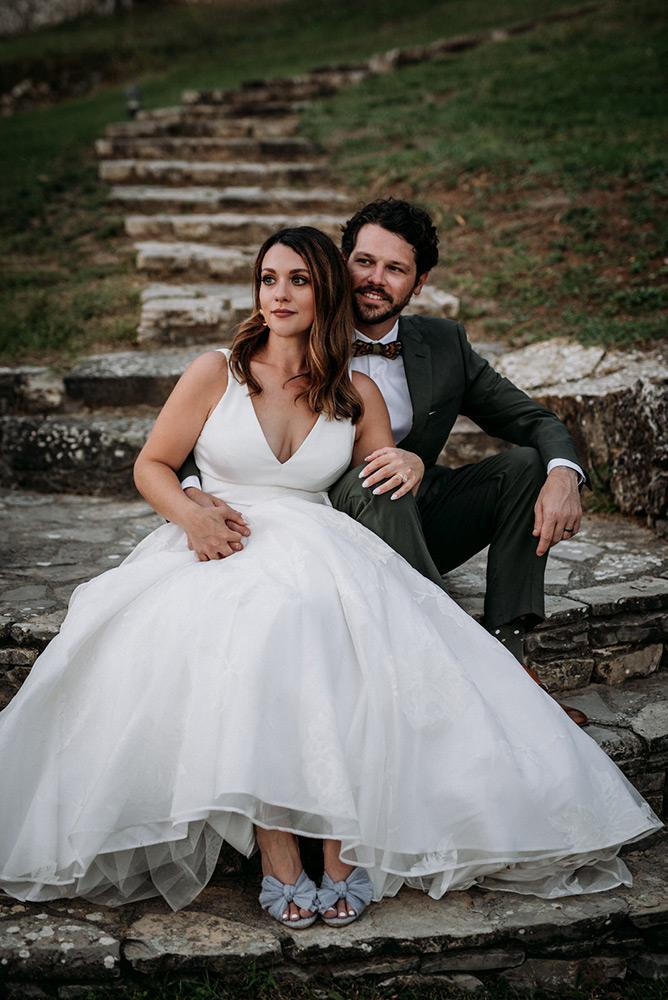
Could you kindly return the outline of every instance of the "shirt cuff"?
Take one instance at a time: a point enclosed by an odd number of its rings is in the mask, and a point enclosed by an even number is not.
[[[183,490],[192,487],[202,490],[201,482],[198,476],[194,475],[191,475],[181,482],[181,486]]]
[[[547,475],[556,467],[566,467],[572,469],[577,472],[579,477],[578,486],[582,485],[585,481],[585,476],[583,471],[577,464],[565,459],[553,459],[548,462],[547,469]]]

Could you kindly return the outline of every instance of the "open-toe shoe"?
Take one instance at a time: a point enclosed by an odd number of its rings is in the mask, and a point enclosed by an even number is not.
[[[325,871],[318,893],[318,910],[324,922],[330,926],[344,926],[356,920],[371,901],[373,889],[371,880],[365,869],[356,866],[346,880],[334,882]],[[340,899],[345,899],[348,907],[354,910],[354,914],[343,917],[327,917],[323,915],[330,909],[336,909],[337,904]]]
[[[276,920],[283,925],[293,928],[305,928],[314,923],[318,915],[318,892],[315,884],[303,870],[294,885],[282,883],[273,876],[265,876],[262,881],[259,899],[260,905]],[[312,911],[311,916],[294,919],[282,916],[289,908],[290,901],[294,903],[298,908]]]

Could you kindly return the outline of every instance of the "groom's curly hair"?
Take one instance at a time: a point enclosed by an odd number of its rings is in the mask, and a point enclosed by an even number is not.
[[[346,261],[353,251],[361,228],[368,224],[377,225],[405,239],[414,250],[416,265],[416,281],[437,264],[439,256],[437,231],[429,214],[423,209],[408,201],[390,197],[382,199],[378,199],[364,206],[349,219],[342,228],[341,248]]]

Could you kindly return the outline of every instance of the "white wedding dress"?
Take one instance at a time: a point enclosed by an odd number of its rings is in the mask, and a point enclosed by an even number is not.
[[[121,565],[75,590],[63,629],[38,660],[23,688],[0,717],[0,887],[19,899],[40,901],[78,895],[112,905],[161,894],[175,910],[191,901],[210,878],[223,840],[247,855],[254,850],[253,823],[342,841],[342,858],[370,870],[376,900],[408,883],[435,896],[474,885],[551,897],[603,890],[631,880],[618,854],[619,845],[644,837],[662,824],[610,760],[527,675],[501,645],[377,537],[331,506],[325,491],[350,464],[354,430],[350,423],[320,417],[298,451],[282,465],[271,452],[246,390],[230,377],[228,389],[205,425],[195,449],[205,488],[245,513],[252,531],[243,551],[220,561],[198,562],[179,526],[167,523],[151,533]]]

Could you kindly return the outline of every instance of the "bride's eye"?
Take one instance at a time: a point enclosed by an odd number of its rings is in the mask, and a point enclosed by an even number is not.
[[[267,285],[273,284],[275,280],[274,275],[266,274],[261,276],[261,283]]]
[[[295,275],[293,278],[293,282],[295,285],[302,286],[308,284],[309,280],[307,276],[303,275]]]

